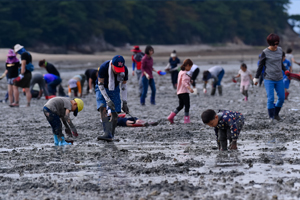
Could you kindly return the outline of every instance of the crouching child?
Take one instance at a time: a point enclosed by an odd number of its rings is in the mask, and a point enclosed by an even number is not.
[[[241,131],[244,124],[244,117],[241,113],[233,111],[225,110],[220,110],[217,114],[214,110],[210,109],[207,109],[209,110],[204,111],[201,116],[203,123],[211,127],[214,127],[218,146],[220,151],[226,151],[227,149],[227,139],[229,140],[230,144],[229,148],[232,150],[236,150],[237,148],[237,141],[239,134]]]
[[[55,146],[60,146],[69,145],[73,144],[66,141],[62,132],[62,126],[61,119],[64,124],[66,129],[65,130],[66,134],[70,137],[75,136],[73,137],[77,137],[78,135],[77,131],[70,118],[70,112],[74,112],[74,116],[76,117],[78,113],[79,112],[83,109],[84,105],[83,101],[81,99],[77,98],[76,98],[72,100],[66,97],[57,97],[50,99],[44,106],[43,111],[50,125],[51,125],[54,137],[54,142]]]

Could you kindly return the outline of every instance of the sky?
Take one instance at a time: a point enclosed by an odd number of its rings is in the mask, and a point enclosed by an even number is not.
[[[300,14],[300,0],[290,0],[291,3],[289,7],[288,12],[289,15],[296,14]]]

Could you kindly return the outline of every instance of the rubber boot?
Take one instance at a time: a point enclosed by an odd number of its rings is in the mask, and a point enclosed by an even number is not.
[[[58,146],[59,142],[58,137],[57,135],[53,134],[54,138],[54,145],[57,146]]]
[[[218,86],[218,91],[220,96],[222,96],[222,86],[220,86],[222,85]]]
[[[61,138],[61,139],[58,144],[58,146],[72,145],[70,144],[72,143],[67,143],[64,138],[63,136],[59,138]]]
[[[272,109],[268,109],[269,118],[270,118],[269,122],[272,123],[274,123],[274,118],[275,108],[270,108]]]
[[[227,140],[224,140],[220,141],[220,148],[221,146],[220,150],[223,151],[227,151],[228,150],[227,145]]]
[[[214,96],[216,91],[216,88],[212,88],[211,95],[212,96]]]
[[[184,116],[184,124],[186,124],[190,123],[190,116]]]
[[[145,104],[145,99],[140,98],[140,103],[143,107]]]
[[[112,141],[113,138],[112,133],[112,122],[110,122],[107,120],[106,122],[102,122],[104,133],[104,135],[100,136],[97,137],[98,140],[102,140],[109,141],[109,142]]]
[[[279,113],[281,109],[281,107],[275,107],[274,118],[275,119],[278,121],[282,121],[283,120],[279,117]]]
[[[167,118],[170,123],[173,124],[174,122],[174,118],[176,115],[176,113],[175,112],[171,112],[171,114],[167,117],[169,118]]]
[[[218,140],[220,143],[220,151],[225,151],[229,150],[227,148],[227,129],[219,129],[218,136]]]
[[[146,127],[150,125],[146,122],[147,123],[138,123],[132,124],[132,127],[142,127],[146,126]]]
[[[112,114],[112,120],[111,118],[112,124],[112,138],[114,138],[115,133],[115,129],[117,126],[118,118],[118,114],[115,112],[110,113]]]
[[[119,113],[118,118],[125,118],[126,117],[126,113],[122,113],[124,114],[120,114]]]
[[[155,98],[153,97],[150,98],[150,103],[153,105],[155,105]]]

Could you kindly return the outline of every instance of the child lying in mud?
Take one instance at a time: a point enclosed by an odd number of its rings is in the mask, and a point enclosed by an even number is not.
[[[126,118],[126,114],[120,114],[118,117],[118,121],[117,126],[130,127],[143,127],[152,126],[156,126],[160,123],[158,122],[146,122],[135,117],[132,117]]]
[[[117,126],[130,127],[143,127],[152,126],[156,126],[160,123],[158,122],[146,122],[135,117],[129,116],[131,117],[126,117],[126,113],[123,113],[118,115],[118,119]],[[107,111],[108,113],[108,117],[112,116],[111,115],[111,111],[109,108]]]
[[[204,111],[201,116],[203,123],[211,127],[214,127],[218,146],[220,151],[226,151],[227,149],[227,139],[229,139],[230,143],[229,149],[233,150],[237,150],[237,140],[240,132],[244,124],[244,116],[240,113],[238,112],[225,110],[221,111],[221,110],[217,113],[213,110],[211,109],[207,109],[209,110]]]
[[[54,142],[55,146],[60,146],[69,145],[73,144],[66,141],[62,132],[62,126],[61,119],[66,127],[65,131],[67,135],[71,136],[77,137],[78,136],[77,131],[71,120],[69,116],[70,112],[74,112],[74,116],[77,116],[78,112],[79,112],[83,109],[84,105],[83,101],[81,99],[77,98],[76,98],[72,100],[66,97],[57,97],[50,99],[44,106],[43,111],[50,125],[51,125],[54,136]]]

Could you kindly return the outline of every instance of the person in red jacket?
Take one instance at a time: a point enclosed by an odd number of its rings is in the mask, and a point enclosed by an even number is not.
[[[136,72],[137,79],[139,84],[139,94],[141,97],[143,87],[142,83],[141,74],[142,73],[141,68],[141,63],[142,59],[145,54],[140,50],[139,46],[134,46],[134,49],[130,50],[134,53],[132,56],[132,75],[134,76]],[[136,71],[135,69],[136,67]]]

